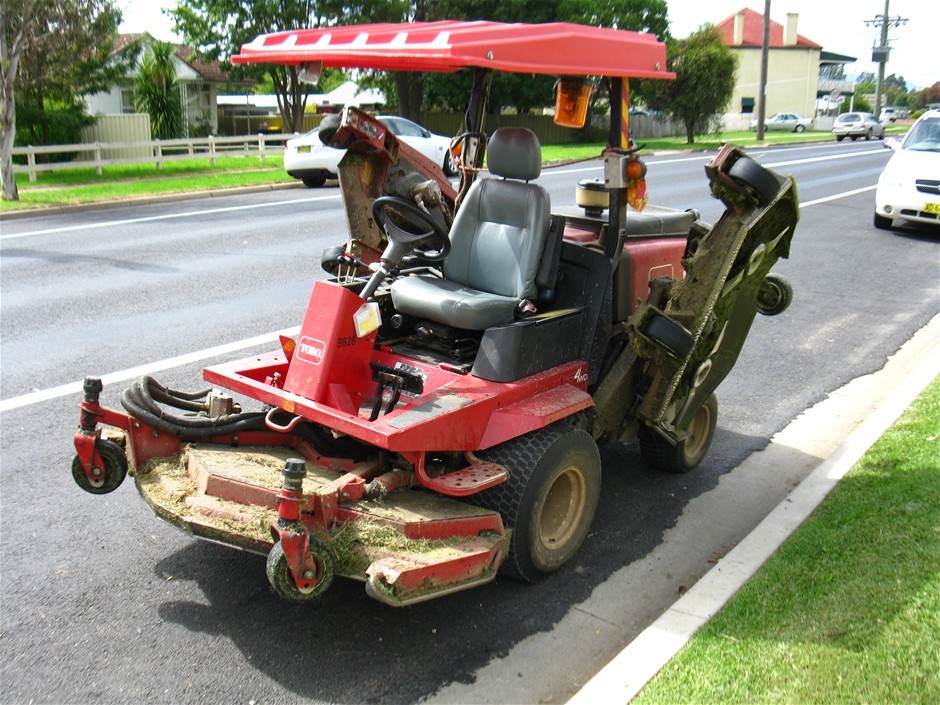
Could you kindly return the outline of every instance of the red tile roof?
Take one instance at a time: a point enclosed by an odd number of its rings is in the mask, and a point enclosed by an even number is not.
[[[721,22],[717,26],[721,32],[722,38],[725,44],[730,47],[738,46],[749,47],[761,47],[763,35],[763,14],[748,8],[739,11],[744,13],[743,41],[737,46],[734,42],[734,29],[736,13]],[[770,21],[769,46],[773,48],[784,48],[784,26],[772,20]],[[798,33],[795,46],[799,48],[822,48],[822,46]]]

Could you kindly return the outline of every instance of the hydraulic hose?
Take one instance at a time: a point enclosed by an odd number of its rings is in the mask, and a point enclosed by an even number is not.
[[[264,412],[247,412],[211,418],[207,416],[184,416],[171,413],[159,405],[157,401],[182,410],[208,413],[208,403],[203,401],[211,390],[189,393],[180,392],[164,387],[148,376],[143,376],[124,391],[121,396],[121,404],[129,414],[160,430],[182,438],[202,440],[221,435],[265,429]]]

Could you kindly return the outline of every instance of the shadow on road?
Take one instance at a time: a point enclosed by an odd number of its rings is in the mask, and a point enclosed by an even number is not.
[[[318,605],[292,605],[273,594],[264,576],[264,559],[196,541],[162,560],[154,569],[159,577],[195,581],[207,602],[165,601],[158,607],[160,618],[193,631],[226,637],[245,655],[245,662],[291,693],[320,700],[371,703],[416,701],[453,682],[472,682],[475,671],[531,634],[547,631],[615,571],[645,555],[659,544],[664,531],[673,526],[690,500],[709,489],[744,456],[766,444],[763,439],[749,438],[719,430],[708,462],[691,475],[672,475],[654,472],[643,463],[636,443],[613,444],[602,449],[604,489],[592,533],[572,563],[534,586],[503,578],[490,585],[408,608],[393,609],[367,598],[362,584],[338,578]]]

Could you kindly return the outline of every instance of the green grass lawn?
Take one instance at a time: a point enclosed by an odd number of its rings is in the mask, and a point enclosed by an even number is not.
[[[674,703],[885,703],[934,705],[940,701],[940,381],[939,377],[840,483],[806,523],[632,702],[644,705]]]

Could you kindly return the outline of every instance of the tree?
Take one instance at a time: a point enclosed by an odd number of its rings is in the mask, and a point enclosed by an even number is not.
[[[651,108],[661,110],[684,125],[688,144],[694,144],[694,135],[703,133],[716,115],[724,110],[730,100],[734,88],[737,69],[737,57],[722,41],[719,30],[712,25],[706,24],[687,38],[680,40],[667,40],[667,68],[677,74],[674,81],[649,82],[648,91],[648,103]]]
[[[151,50],[140,63],[135,89],[135,106],[138,111],[148,113],[151,121],[151,136],[156,139],[171,139],[181,137],[184,132],[182,100],[173,59],[175,48],[170,42],[152,41]]]
[[[73,131],[87,118],[79,97],[104,89],[122,69],[110,57],[113,41],[121,15],[112,0],[3,0],[0,4],[0,135],[0,179],[3,183],[4,200],[17,200],[18,194],[12,172],[12,151],[19,121],[21,130],[35,144],[49,144],[54,137],[57,125],[65,125]]]
[[[335,25],[366,10],[367,3],[362,0],[362,7],[335,0],[181,0],[176,8],[169,13],[174,21],[174,28],[202,55],[228,64],[231,56],[240,52],[241,46],[262,34]],[[309,89],[299,79],[299,67],[266,64],[262,66],[236,67],[232,70],[232,78],[258,77],[266,74],[273,86],[285,127],[300,132]],[[382,6],[389,4],[387,0],[375,4]]]

